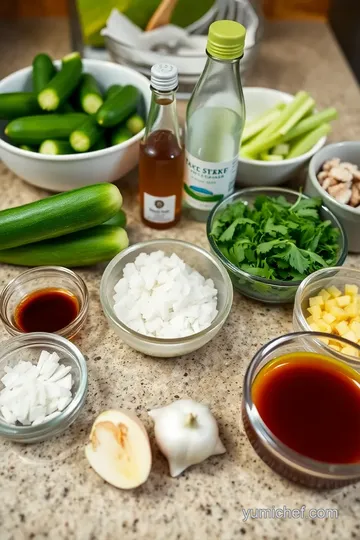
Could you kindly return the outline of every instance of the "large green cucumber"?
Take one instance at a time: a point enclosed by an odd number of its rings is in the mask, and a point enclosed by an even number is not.
[[[37,102],[36,95],[29,92],[14,92],[12,93],[6,93],[0,94],[0,119],[12,120],[12,119],[21,117],[30,116],[42,112]]]
[[[117,187],[112,184],[105,183],[85,187],[59,194],[28,204],[19,207],[7,209],[0,212],[0,249],[6,249],[61,236],[92,227],[105,222],[118,212],[122,204],[122,196]]]
[[[36,55],[34,59],[32,64],[33,68],[32,78],[33,84],[33,91],[37,94],[45,87],[56,74],[56,69],[49,55],[42,53]]]
[[[47,139],[68,139],[71,133],[82,123],[89,117],[83,113],[70,113],[68,114],[51,114],[40,116],[31,116],[19,118],[11,121],[5,128],[5,133],[15,144],[40,144]]]
[[[67,99],[73,92],[78,84],[81,77],[82,67],[82,63],[80,55],[77,51],[66,56],[62,60],[62,65],[61,69],[39,93],[38,96],[38,103],[43,110],[54,111],[58,109]]]
[[[96,117],[98,123],[104,127],[111,127],[120,123],[136,111],[136,109],[141,97],[140,91],[135,87],[131,85],[127,85],[117,92],[116,92],[108,99],[104,103],[97,112]]]
[[[59,266],[72,267],[87,266],[112,259],[118,253],[124,249],[129,245],[128,237],[126,231],[120,227],[103,224],[89,229],[50,240],[34,243],[19,247],[0,251],[0,262],[24,266]]]

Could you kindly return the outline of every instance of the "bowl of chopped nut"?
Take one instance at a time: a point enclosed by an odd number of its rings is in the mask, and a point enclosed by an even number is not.
[[[360,141],[346,141],[327,145],[314,155],[310,162],[305,190],[306,194],[312,196],[320,196],[325,204],[336,216],[343,225],[348,237],[349,252],[360,253],[360,236],[359,232],[360,220]]]

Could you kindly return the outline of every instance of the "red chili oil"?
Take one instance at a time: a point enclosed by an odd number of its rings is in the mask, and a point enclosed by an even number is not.
[[[18,305],[15,310],[14,320],[17,327],[24,332],[44,332],[55,333],[69,325],[77,316],[79,312],[79,302],[77,298],[74,294],[67,290],[55,288],[48,288],[37,290],[25,297]]]
[[[344,363],[319,354],[303,352],[284,355],[271,361],[258,373],[252,387],[252,399],[262,419],[270,431],[283,443],[293,450],[312,459],[327,463],[360,463],[360,374]]]

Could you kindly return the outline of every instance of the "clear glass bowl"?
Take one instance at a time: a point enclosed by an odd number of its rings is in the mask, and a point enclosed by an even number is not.
[[[207,235],[212,251],[227,269],[231,278],[235,289],[244,295],[259,301],[267,303],[289,303],[294,301],[295,295],[301,281],[294,281],[290,282],[277,280],[271,280],[264,278],[254,276],[240,269],[236,266],[223,255],[210,233],[214,222],[218,215],[230,204],[242,201],[250,205],[253,204],[257,196],[264,195],[271,197],[275,197],[284,196],[289,202],[294,203],[299,198],[299,193],[289,189],[272,187],[272,188],[257,187],[253,188],[247,188],[234,193],[221,201],[218,205],[216,205],[210,214],[207,223]],[[321,217],[325,220],[330,220],[333,226],[340,230],[339,243],[339,250],[337,266],[343,265],[348,252],[347,238],[346,234],[341,224],[328,208],[322,206],[320,211]],[[302,197],[309,198],[303,194]]]
[[[353,284],[358,286],[360,292],[360,270],[344,267],[330,267],[325,269],[319,270],[308,276],[300,285],[296,293],[293,314],[293,326],[295,331],[311,331],[306,319],[310,315],[307,311],[309,304],[309,298],[317,295],[320,290],[335,286],[343,292],[346,284]],[[352,358],[353,366],[360,366],[360,359]],[[320,347],[328,352],[330,348],[322,343]],[[333,339],[334,335],[330,337]]]
[[[66,290],[70,292],[77,298],[79,305],[79,312],[76,318],[67,326],[55,333],[71,340],[81,329],[85,323],[88,311],[89,303],[89,296],[86,284],[80,276],[71,270],[58,266],[45,266],[30,269],[25,271],[9,282],[2,291],[0,295],[0,318],[9,334],[15,336],[24,334],[25,332],[17,327],[14,320],[15,309],[24,298],[35,291],[48,288],[56,288]]]
[[[104,312],[110,325],[123,341],[134,349],[147,355],[159,357],[174,357],[190,353],[198,349],[207,343],[217,335],[228,317],[233,302],[233,291],[230,279],[224,268],[213,255],[197,246],[183,241],[171,239],[153,240],[135,244],[121,252],[109,263],[102,277],[100,288],[100,298]],[[114,286],[123,275],[123,270],[126,264],[133,262],[140,253],[149,253],[160,250],[169,255],[174,253],[199,272],[205,277],[213,280],[218,293],[217,315],[209,327],[202,331],[187,337],[170,339],[165,339],[146,336],[134,331],[118,319],[113,309]]]
[[[260,457],[273,469],[279,474],[309,487],[322,488],[331,488],[360,480],[360,463],[348,464],[334,464],[317,461],[304,456],[293,450],[279,440],[269,429],[263,421],[252,399],[252,385],[259,371],[272,360],[286,354],[302,351],[316,352],[324,354],[324,351],[319,351],[319,340],[323,337],[328,337],[328,334],[313,332],[299,332],[282,336],[271,341],[260,349],[255,355],[248,366],[244,380],[242,407],[242,417],[246,433],[253,447]],[[330,349],[325,353],[330,357],[343,362],[353,368],[355,368],[348,357],[339,353],[334,355]],[[351,342],[339,337],[334,337],[342,344],[347,344]],[[356,343],[352,345],[360,351],[360,347]]]
[[[1,344],[0,351],[0,379],[5,375],[4,366],[14,366],[20,361],[30,361],[34,364],[37,364],[41,351],[56,352],[60,357],[62,364],[72,367],[73,386],[71,390],[73,398],[69,405],[55,418],[47,422],[34,426],[11,425],[5,422],[0,414],[0,436],[18,443],[36,443],[58,435],[67,429],[77,418],[85,402],[88,383],[87,366],[84,356],[74,344],[59,335],[38,332],[25,334],[11,339]],[[0,391],[4,385],[0,380]]]

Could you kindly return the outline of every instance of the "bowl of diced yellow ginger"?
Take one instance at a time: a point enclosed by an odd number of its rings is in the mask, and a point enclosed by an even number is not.
[[[332,267],[317,271],[305,278],[297,291],[294,304],[293,323],[295,330],[299,331],[303,330],[321,332],[327,335],[320,339],[323,345],[341,354],[355,357],[360,359],[358,351],[351,345],[355,343],[360,345],[360,271],[349,267]],[[348,341],[342,347],[336,339],[332,340],[331,336],[340,336]]]

